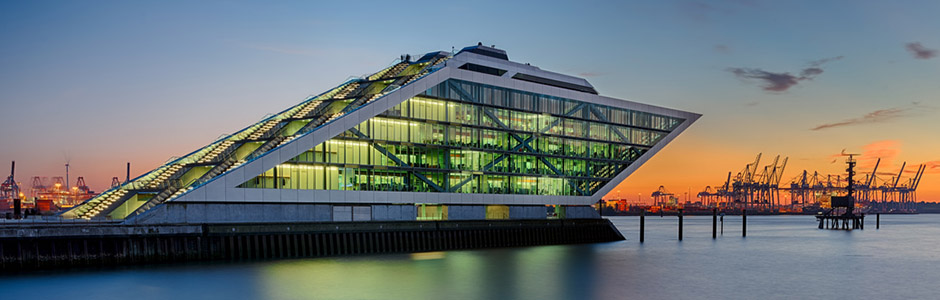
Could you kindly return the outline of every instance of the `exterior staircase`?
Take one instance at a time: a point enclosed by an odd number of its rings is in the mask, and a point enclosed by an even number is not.
[[[98,218],[111,212],[139,192],[158,192],[155,196],[134,211],[131,215],[139,214],[167,201],[180,196],[200,185],[213,179],[279,146],[288,143],[299,136],[345,115],[357,108],[372,102],[394,89],[407,84],[429,73],[430,67],[440,62],[440,57],[415,74],[405,76],[401,75],[412,63],[403,61],[381,73],[371,76],[368,81],[351,82],[340,88],[328,99],[311,100],[295,111],[280,117],[270,118],[252,128],[247,132],[220,142],[207,152],[199,152],[200,157],[187,158],[171,164],[158,170],[153,174],[148,174],[134,182],[127,183],[88,201],[67,214],[84,219]],[[213,167],[193,182],[182,183],[178,180],[191,169],[191,164],[208,165]],[[289,137],[279,134],[290,119],[308,119],[315,117],[295,134]],[[240,160],[235,156],[236,150],[243,145],[245,141],[261,141],[265,141],[262,145]],[[355,99],[337,113],[326,113],[331,104],[338,100]],[[395,81],[378,93],[365,94],[374,86],[370,83],[392,79]]]
[[[356,82],[354,82],[347,85],[338,93],[332,98],[337,99],[342,99],[347,97],[352,92],[358,88],[360,84]]]
[[[214,160],[222,154],[230,150],[235,143],[235,141],[229,140],[225,140],[218,145],[211,151],[198,161],[200,163],[208,163]]]
[[[94,200],[92,200],[86,205],[90,205],[76,212],[76,216],[79,218],[89,220],[98,217],[101,212],[108,210],[116,203],[127,195],[128,191],[123,189],[117,189],[104,196]]]

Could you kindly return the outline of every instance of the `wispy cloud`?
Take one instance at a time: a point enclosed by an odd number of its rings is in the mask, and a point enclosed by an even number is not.
[[[902,151],[901,142],[897,140],[878,140],[862,146],[862,152],[856,158],[858,162],[857,167],[860,169],[867,169],[866,173],[869,173],[878,163],[878,171],[876,175],[881,176],[896,177],[900,171],[901,164],[897,160],[901,155]],[[940,160],[933,160],[920,163],[906,163],[903,173],[912,176],[916,174],[921,165],[926,166],[925,170],[925,174],[940,174]],[[839,153],[830,156],[834,163],[844,161],[843,155]]]
[[[863,151],[861,157],[859,157],[859,168],[873,168],[880,158],[879,168],[890,168],[894,166],[894,162],[901,152],[901,143],[897,140],[883,140],[870,143],[862,147]]]
[[[730,68],[727,70],[739,78],[744,79],[755,79],[762,82],[762,90],[774,92],[781,92],[785,91],[799,83],[799,77],[786,72],[782,73],[776,73],[754,68]]]
[[[905,47],[916,59],[929,59],[934,57],[938,55],[938,50],[924,47],[920,42],[912,42],[906,44]]]
[[[903,118],[916,116],[926,113],[931,113],[937,111],[937,107],[923,104],[919,101],[913,101],[910,105],[906,106],[881,109],[873,111],[859,117],[846,119],[841,121],[830,123],[824,123],[810,129],[816,131],[838,127],[860,125],[877,123],[888,122]]]
[[[940,160],[936,160],[932,161],[925,162],[922,164],[926,165],[925,174],[940,174]]]
[[[887,109],[882,109],[871,112],[859,117],[847,119],[838,122],[821,124],[811,129],[811,130],[815,131],[839,127],[886,122],[906,117],[910,115],[911,108],[889,108]]]
[[[798,75],[794,75],[788,72],[773,72],[764,70],[757,68],[728,68],[727,71],[730,72],[740,79],[745,80],[756,80],[760,82],[763,90],[771,92],[784,92],[803,81],[812,80],[817,76],[823,73],[822,65],[829,62],[838,60],[843,58],[843,56],[822,59],[810,62],[807,67],[801,70]]]
[[[722,54],[730,54],[732,50],[731,49],[729,46],[723,44],[719,44],[714,46],[714,51],[715,51]]]
[[[839,60],[845,57],[840,55],[840,56],[833,57],[820,59],[821,60],[812,61],[809,63],[810,67],[818,67],[826,63]]]

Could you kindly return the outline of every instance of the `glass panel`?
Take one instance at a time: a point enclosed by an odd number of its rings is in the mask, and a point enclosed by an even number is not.
[[[399,191],[438,192],[473,193],[561,195],[580,195],[593,193],[683,121],[679,119],[599,105],[587,110],[578,101],[452,80],[469,98],[463,96],[447,82],[429,89],[421,96],[410,99],[334,138],[318,145],[238,186],[245,188],[320,189],[363,191]]]

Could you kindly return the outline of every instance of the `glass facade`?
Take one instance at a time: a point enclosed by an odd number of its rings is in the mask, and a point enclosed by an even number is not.
[[[247,181],[239,186],[244,188],[309,189],[367,191],[396,191],[585,196],[593,194],[681,123],[681,119],[451,79],[440,84]]]

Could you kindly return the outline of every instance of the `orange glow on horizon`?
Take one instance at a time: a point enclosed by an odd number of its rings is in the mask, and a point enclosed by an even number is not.
[[[690,200],[696,201],[696,195],[709,185],[714,189],[724,184],[730,171],[732,177],[744,169],[745,165],[752,162],[757,153],[747,154],[739,150],[735,153],[718,150],[704,151],[718,146],[705,143],[698,138],[680,135],[673,143],[661,151],[604,197],[605,200],[624,199],[631,202],[652,203],[650,194],[662,186],[681,200],[685,201],[685,194],[691,190]],[[884,140],[870,143],[861,147],[864,151],[858,158],[857,174],[863,176],[871,171],[879,157],[878,177],[883,180],[890,180],[899,173],[901,165],[905,158],[901,150],[900,141]],[[845,157],[821,153],[817,159],[796,159],[791,156],[781,181],[781,187],[787,184],[806,170],[811,173],[817,171],[821,174],[845,174]],[[940,161],[914,162],[908,160],[899,186],[915,174],[918,165],[925,164],[927,168],[917,190],[917,201],[940,202],[940,185],[934,184],[940,181]],[[770,165],[774,157],[764,152],[759,166]],[[709,153],[697,156],[688,153]]]
[[[686,199],[685,193],[691,192],[688,198],[694,202],[697,194],[709,186],[716,188],[723,184],[730,171],[734,176],[753,160],[760,149],[725,148],[686,132],[677,138],[604,197],[604,199],[625,199],[632,202],[639,198],[642,203],[651,203],[650,194],[660,186],[664,186],[682,200]],[[145,152],[130,153],[122,150],[127,160],[117,160],[105,154],[95,160],[73,160],[70,185],[74,185],[76,178],[81,175],[95,192],[102,192],[110,187],[112,177],[118,177],[121,182],[125,181],[126,161],[132,161],[132,179],[163,164],[167,160],[158,158],[188,153],[204,145],[192,144],[162,148],[151,147]],[[899,171],[902,162],[906,160],[905,177],[910,177],[920,163],[908,158],[902,151],[902,144],[897,141],[876,141],[859,147],[863,155],[859,157],[859,174],[870,172],[879,154],[883,158],[878,169],[879,176],[890,178]],[[837,153],[842,149],[831,149],[827,151],[819,151],[816,159],[803,159],[791,155],[780,185],[787,183],[804,170],[818,171],[822,174],[844,174],[844,158],[833,157],[830,153]],[[940,178],[940,160],[922,162],[928,167],[917,190],[917,201],[940,202]],[[28,188],[29,179],[33,176],[64,176],[64,169],[55,164],[46,168],[34,168],[35,161],[29,164],[18,161],[17,178],[21,188]],[[776,154],[764,151],[760,166],[768,165]],[[787,154],[781,153],[781,158]]]

